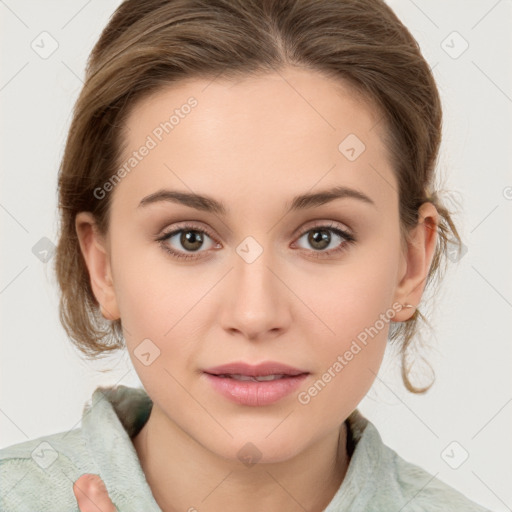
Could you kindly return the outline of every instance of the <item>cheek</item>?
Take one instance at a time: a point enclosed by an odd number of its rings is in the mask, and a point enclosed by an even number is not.
[[[330,330],[322,324],[309,337],[316,340],[314,345],[315,371],[314,380],[299,398],[299,403],[310,406],[311,415],[321,415],[326,408],[339,414],[339,420],[346,418],[365,396],[372,385],[380,368],[386,347],[389,328],[394,312],[386,302],[387,294],[364,296],[364,283],[360,283],[360,293],[355,295],[339,293],[334,302],[315,304],[318,310],[323,309],[323,320]]]
[[[134,250],[122,257],[117,258],[114,277],[116,296],[121,317],[126,345],[135,368],[141,379],[146,385],[147,379],[166,379],[170,377],[163,371],[164,367],[173,373],[182,373],[185,369],[193,368],[196,362],[193,356],[197,350],[195,338],[196,329],[200,329],[209,313],[207,304],[212,290],[212,284],[219,278],[212,276],[212,269],[193,270],[192,267],[181,266],[170,261],[160,247],[147,248],[143,250]],[[145,366],[138,356],[143,353],[149,353],[156,363]]]
[[[307,275],[306,273],[296,280],[300,285],[295,288],[298,296],[305,298],[307,316],[311,318],[310,325],[314,327],[318,339],[323,340],[327,345],[340,349],[367,328],[373,326],[386,311],[390,309],[394,290],[393,280],[395,264],[392,257],[387,259],[382,251],[378,261],[371,261],[367,258],[359,257],[358,261]]]
[[[366,281],[360,280],[355,283],[346,282],[340,283],[335,292],[329,293],[329,300],[324,296],[315,298],[310,307],[317,315],[314,324],[316,333],[311,334],[312,339],[317,339],[315,346],[325,368],[329,367],[337,360],[338,356],[344,356],[350,367],[364,366],[373,368],[377,371],[386,342],[390,323],[394,313],[388,301],[389,295],[389,290],[375,288],[376,282],[369,279]],[[331,281],[331,286],[337,284]]]
[[[302,279],[298,296],[308,297],[307,304],[309,311],[302,321],[305,326],[310,325],[308,338],[315,341],[314,345],[317,362],[317,382],[312,389],[306,391],[313,403],[313,395],[323,395],[323,399],[314,399],[320,408],[320,402],[333,404],[333,410],[348,411],[352,410],[366,394],[372,384],[379,369],[386,348],[389,329],[395,315],[392,305],[396,271],[396,256],[388,247],[387,253],[383,246],[377,259],[370,253],[366,256],[360,253],[357,262],[331,269],[328,274],[311,276]]]
[[[167,347],[171,339],[178,337],[186,339],[185,333],[186,329],[190,329],[190,322],[195,318],[194,309],[207,291],[207,287],[194,280],[188,280],[176,272],[158,273],[156,267],[152,267],[150,271],[139,274],[132,272],[127,274],[117,289],[119,308],[123,324],[128,332],[127,336],[132,344],[145,338],[152,339],[160,348]]]
[[[172,262],[156,241],[142,240],[142,234],[120,229],[112,243],[113,249],[115,293],[123,324],[130,331],[144,337],[155,337],[160,340],[200,297],[203,292],[201,282],[184,267]]]

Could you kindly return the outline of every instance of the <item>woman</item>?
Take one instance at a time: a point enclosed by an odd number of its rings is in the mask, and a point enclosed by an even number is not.
[[[59,178],[61,233],[56,256],[56,272],[62,292],[61,319],[72,341],[86,354],[94,356],[126,346],[145,390],[122,387],[98,388],[84,413],[81,429],[43,439],[2,451],[2,470],[14,483],[25,470],[26,480],[2,498],[5,510],[33,499],[39,510],[67,510],[76,497],[81,511],[105,507],[122,510],[477,510],[484,509],[385,446],[375,428],[356,408],[375,380],[388,340],[395,341],[401,349],[404,385],[412,392],[424,392],[410,380],[410,357],[424,288],[438,275],[450,241],[460,242],[456,228],[434,190],[434,172],[441,134],[441,105],[435,82],[415,40],[385,3],[378,1],[137,1],[121,3],[93,50],[67,141]],[[83,483],[95,472],[107,486],[99,497]],[[36,463],[51,449],[59,456],[44,468]]]

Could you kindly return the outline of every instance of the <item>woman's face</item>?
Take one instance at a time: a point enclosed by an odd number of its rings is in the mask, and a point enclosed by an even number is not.
[[[121,317],[127,346],[135,368],[158,413],[215,454],[234,460],[248,441],[257,447],[264,462],[286,460],[336,430],[369,390],[382,361],[390,322],[400,318],[398,302],[405,302],[400,286],[407,262],[400,249],[397,184],[380,137],[380,115],[358,100],[349,89],[310,71],[289,70],[236,82],[197,80],[173,85],[136,105],[127,120],[126,143],[119,183],[114,184],[107,247],[114,294],[106,309]],[[278,399],[257,382],[241,384],[244,398],[230,398],[218,391],[204,370],[236,361],[254,365],[269,361],[283,363],[308,373],[292,391]],[[335,198],[327,192],[336,188],[354,191]],[[189,197],[186,201],[173,200],[170,192]],[[193,193],[208,199],[191,199]],[[182,230],[162,241],[166,234]]]

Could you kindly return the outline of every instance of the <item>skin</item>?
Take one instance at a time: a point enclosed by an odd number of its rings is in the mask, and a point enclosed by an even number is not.
[[[117,512],[116,508],[108,496],[108,492],[102,480],[98,475],[90,474],[84,474],[74,483],[73,488],[78,507],[81,512]]]
[[[386,346],[389,323],[306,405],[299,403],[295,392],[274,404],[256,408],[235,404],[213,390],[200,370],[240,359],[254,364],[272,359],[311,372],[299,391],[307,390],[349,348],[353,340],[396,303],[419,304],[435,248],[438,213],[431,203],[421,205],[419,222],[405,251],[400,247],[397,183],[381,138],[385,126],[378,111],[348,87],[309,70],[289,69],[276,73],[234,81],[191,80],[171,85],[137,104],[127,120],[125,157],[138,149],[157,126],[193,95],[199,103],[113,190],[110,229],[105,238],[99,234],[89,211],[76,216],[76,228],[94,292],[106,319],[122,319],[127,348],[141,382],[155,404],[149,419],[133,442],[156,501],[164,511],[188,510],[192,506],[202,511],[323,510],[339,488],[350,462],[346,449],[346,420],[374,383]],[[206,194],[224,202],[231,213],[224,217],[167,201],[139,208],[140,199],[162,188]],[[374,201],[374,206],[350,197],[309,209],[285,214],[288,202],[296,195],[325,189],[340,184],[362,191]],[[197,253],[180,243],[179,235],[166,243],[179,252],[200,255],[196,260],[176,260],[154,238],[184,221],[194,221],[194,228],[210,229]],[[339,253],[316,258],[320,252],[348,243],[333,232],[327,249],[312,245],[307,232],[328,223],[355,235],[356,241]],[[367,147],[355,161],[350,161],[337,149],[342,140],[353,132]],[[235,250],[248,235],[254,238],[264,251],[253,263],[247,263]],[[146,367],[133,352],[146,337],[160,349],[160,356]],[[247,468],[238,458],[237,452],[249,441],[262,453],[258,463]],[[415,309],[402,309],[389,321],[405,321]]]

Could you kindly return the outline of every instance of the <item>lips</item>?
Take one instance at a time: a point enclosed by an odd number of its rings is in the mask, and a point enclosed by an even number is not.
[[[225,377],[230,377],[235,376],[235,378],[254,377],[262,377],[277,376],[283,378],[301,375],[310,373],[308,371],[277,362],[270,361],[256,365],[252,365],[242,362],[234,362],[202,370],[207,374]]]
[[[226,399],[240,406],[262,407],[274,404],[289,396],[301,386],[311,372],[284,364],[270,361],[256,365],[252,365],[242,362],[235,362],[203,370],[203,377],[210,387]]]

